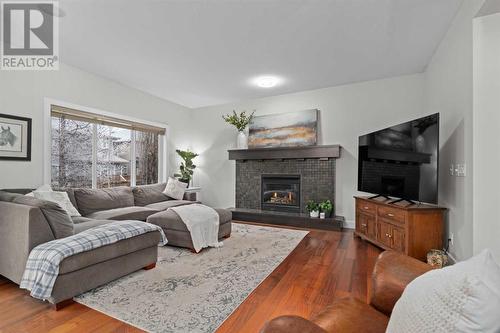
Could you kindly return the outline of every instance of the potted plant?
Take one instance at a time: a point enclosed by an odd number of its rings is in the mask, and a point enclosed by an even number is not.
[[[312,218],[317,218],[319,215],[319,205],[313,200],[309,200],[306,205],[306,208]]]
[[[226,122],[236,127],[238,131],[237,142],[237,149],[246,149],[248,146],[248,139],[245,131],[247,127],[251,122],[253,118],[255,111],[248,115],[247,116],[246,111],[242,111],[239,115],[234,109],[232,114],[224,115],[222,117]]]
[[[329,200],[324,200],[319,204],[319,208],[321,212],[321,218],[331,217],[331,216],[333,209],[333,205],[331,201]]]
[[[174,174],[174,176],[178,178],[178,180],[186,183],[189,184],[192,178],[194,170],[197,166],[193,164],[193,159],[199,155],[195,153],[189,151],[185,151],[177,149],[176,151],[177,153],[183,160],[180,165],[179,172]]]

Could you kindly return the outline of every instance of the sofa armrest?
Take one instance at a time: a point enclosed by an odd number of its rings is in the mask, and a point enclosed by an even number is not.
[[[35,207],[7,202],[0,202],[0,274],[14,282],[19,284],[23,274],[28,256],[31,250],[38,245],[54,239],[54,236],[40,209]]]
[[[311,321],[301,317],[297,316],[282,316],[275,318],[265,324],[261,329],[260,333],[326,333],[326,331]]]
[[[414,279],[432,269],[431,266],[416,259],[394,251],[385,251],[378,256],[372,276],[372,286],[369,292],[369,303],[374,307],[389,317],[395,304],[400,297],[407,285]]]

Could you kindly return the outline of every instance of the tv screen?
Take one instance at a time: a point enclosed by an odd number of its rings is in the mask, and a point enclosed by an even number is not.
[[[434,114],[370,133],[359,137],[358,172],[358,190],[388,197],[394,197],[409,200],[436,204],[438,199],[438,166],[439,144],[439,114]]]

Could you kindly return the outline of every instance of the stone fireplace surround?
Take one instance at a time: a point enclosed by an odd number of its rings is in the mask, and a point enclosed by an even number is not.
[[[334,215],[327,219],[311,218],[306,210],[307,200],[313,200],[318,202],[328,199],[332,201],[335,209],[335,160],[341,156],[341,145],[317,145],[310,146],[240,149],[228,150],[229,160],[236,160],[236,182],[235,195],[236,207],[232,209],[233,219],[255,223],[279,225],[310,229],[341,230],[344,222],[344,217]],[[270,209],[269,205],[262,206],[261,197],[266,196],[261,187],[263,176],[279,175],[286,178],[296,177],[300,179],[300,184],[290,187],[273,186],[272,189],[283,191],[291,190],[297,194],[297,187],[300,188],[300,205],[295,211]]]
[[[236,208],[257,209],[261,209],[261,185],[262,175],[269,175],[273,174],[286,175],[300,175],[301,182],[300,191],[300,213],[306,213],[306,204],[308,200],[313,200],[317,202],[328,199],[335,203],[335,159],[304,159],[272,160],[236,160],[236,186],[235,190],[236,198]]]

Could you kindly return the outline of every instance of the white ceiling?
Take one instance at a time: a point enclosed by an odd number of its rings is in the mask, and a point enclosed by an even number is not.
[[[188,107],[198,107],[338,85],[348,83],[423,72],[463,0],[209,0],[133,0],[62,0],[59,4],[66,15],[61,19],[61,61]],[[249,82],[253,77],[264,74],[280,76],[283,80],[282,85],[269,89],[257,88]]]

